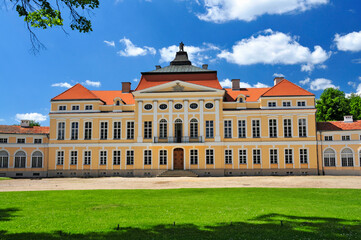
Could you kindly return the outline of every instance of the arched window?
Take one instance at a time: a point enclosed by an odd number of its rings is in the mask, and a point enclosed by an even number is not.
[[[181,119],[177,119],[176,118],[175,123],[182,123],[182,120]]]
[[[21,151],[20,151],[15,154],[15,168],[25,168],[26,164],[26,156],[25,152]]]
[[[119,106],[120,105],[120,101],[118,99],[116,102],[116,106]]]
[[[198,123],[197,119],[192,119],[190,122],[190,137],[193,138],[197,138],[198,136]]]
[[[5,151],[0,151],[0,168],[8,168],[8,160],[9,156],[7,152]]]
[[[159,138],[167,138],[167,120],[163,119],[160,120],[159,133]]]
[[[328,167],[329,166],[336,166],[336,155],[334,150],[329,148],[324,151],[324,166]]]
[[[32,156],[32,168],[42,168],[42,164],[43,156],[41,152],[39,151],[37,151],[33,153]]]
[[[346,148],[341,151],[341,160],[342,166],[351,166],[355,165],[353,163],[353,153],[351,149],[347,148]]]

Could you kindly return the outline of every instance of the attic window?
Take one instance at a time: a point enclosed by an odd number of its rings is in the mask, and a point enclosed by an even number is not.
[[[239,98],[239,103],[243,103],[244,102],[243,98]]]
[[[115,105],[118,106],[120,106],[120,102],[121,101],[117,100]]]

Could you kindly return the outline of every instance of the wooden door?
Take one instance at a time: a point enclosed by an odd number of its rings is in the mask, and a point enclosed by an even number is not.
[[[177,149],[174,149],[173,156],[173,166],[174,170],[183,170],[184,168],[184,153],[183,149],[179,148],[175,148]]]

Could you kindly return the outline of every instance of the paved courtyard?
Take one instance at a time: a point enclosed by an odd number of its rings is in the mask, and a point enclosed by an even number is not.
[[[0,192],[11,191],[31,191],[54,190],[79,190],[102,189],[160,189],[193,188],[221,188],[256,187],[279,188],[338,188],[361,189],[361,176],[271,176],[263,176],[261,177],[216,177],[178,178],[174,177],[170,178],[123,178],[119,177],[99,178],[55,178],[33,179],[17,179],[0,181]]]

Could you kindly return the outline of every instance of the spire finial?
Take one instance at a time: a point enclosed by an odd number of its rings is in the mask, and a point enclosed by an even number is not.
[[[180,52],[184,52],[184,44],[182,41],[179,45],[179,50]]]

